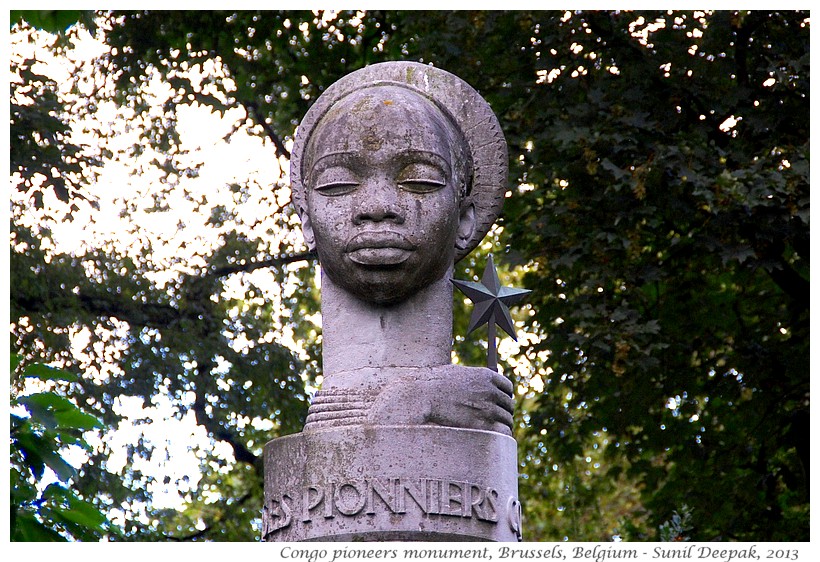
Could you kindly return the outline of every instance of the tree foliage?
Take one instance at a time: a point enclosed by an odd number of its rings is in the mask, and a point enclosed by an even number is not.
[[[71,401],[59,393],[49,390],[23,393],[12,397],[10,419],[10,493],[10,536],[12,541],[37,541],[98,540],[109,535],[116,536],[119,531],[92,503],[78,495],[71,482],[77,475],[77,469],[64,458],[65,450],[73,445],[90,451],[91,447],[83,437],[83,432],[103,426],[98,419],[79,408]],[[47,383],[57,381],[74,381],[78,378],[69,372],[33,362],[17,373],[20,355],[11,355],[11,381]]]
[[[67,125],[111,102],[132,118],[140,136],[119,162],[151,151],[158,180],[151,212],[166,213],[172,194],[202,167],[188,159],[175,124],[185,106],[201,106],[238,120],[228,139],[247,132],[264,138],[272,150],[271,168],[286,167],[295,126],[315,98],[339,77],[366,64],[399,58],[430,63],[465,77],[490,102],[510,144],[510,197],[492,238],[512,280],[534,290],[519,318],[526,335],[506,368],[517,384],[521,486],[528,540],[657,539],[677,513],[687,513],[687,535],[694,540],[807,540],[808,528],[809,21],[804,12],[475,12],[100,12],[98,33],[107,47],[90,72],[93,93],[69,115],[55,109],[66,101],[47,93],[48,80],[19,67],[19,90],[33,101],[17,105],[49,121],[55,143],[36,139],[37,121],[12,111],[12,130],[26,141],[11,168],[32,193],[73,194],[52,177],[32,188],[24,180],[37,169],[30,156],[51,147],[51,168],[72,174],[71,146],[58,144]],[[79,380],[77,389],[106,424],[115,425],[118,398],[173,396],[180,417],[190,410],[213,441],[229,445],[233,459],[202,450],[203,474],[183,511],[163,512],[125,530],[129,538],[251,539],[261,500],[261,448],[268,439],[301,429],[310,389],[317,381],[320,331],[309,318],[318,310],[313,258],[301,246],[290,210],[285,176],[266,186],[270,215],[263,226],[243,222],[241,210],[260,186],[251,180],[228,185],[240,212],[202,200],[197,207],[221,238],[185,264],[157,262],[149,240],[137,254],[111,245],[55,254],[45,224],[33,225],[25,207],[12,208],[12,340],[33,358],[35,349],[75,370],[83,363],[71,350],[70,335],[85,329],[90,364],[116,364],[114,374]],[[148,501],[144,474],[108,472],[103,448],[85,466],[79,480],[85,495],[116,503]],[[479,364],[477,339],[456,338],[461,361]],[[480,272],[489,247],[460,263],[459,277]],[[283,290],[268,301],[256,275],[266,271]],[[243,296],[227,298],[226,286],[238,279]],[[136,443],[130,455],[150,457],[150,449]],[[463,333],[467,315],[459,307],[456,333]],[[169,87],[158,102],[153,84],[158,80]],[[287,331],[304,346],[300,351],[281,337]],[[124,202],[124,214],[137,214],[136,202]],[[104,139],[116,133],[100,126]]]

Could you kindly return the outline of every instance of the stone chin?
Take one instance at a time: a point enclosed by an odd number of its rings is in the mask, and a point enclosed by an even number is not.
[[[395,305],[407,300],[444,277],[449,268],[445,267],[440,271],[412,264],[412,252],[390,248],[375,250],[369,255],[370,250],[359,250],[348,255],[343,260],[343,265],[337,269],[336,264],[320,259],[326,275],[332,280],[335,285],[363,301],[382,306]]]

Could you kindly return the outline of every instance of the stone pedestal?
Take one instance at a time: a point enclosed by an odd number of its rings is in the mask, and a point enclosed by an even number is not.
[[[271,441],[265,446],[265,501],[263,509],[263,541],[520,541],[520,505],[518,501],[516,443],[512,438],[495,432],[435,426],[355,426],[309,431]]]

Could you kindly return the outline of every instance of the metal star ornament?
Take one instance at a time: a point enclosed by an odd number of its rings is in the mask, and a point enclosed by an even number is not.
[[[517,342],[516,331],[508,307],[520,300],[532,291],[501,286],[492,255],[490,255],[482,276],[481,283],[451,279],[452,283],[474,303],[468,330],[468,335],[480,325],[488,324],[488,368],[497,371],[497,350],[495,325],[499,326]]]

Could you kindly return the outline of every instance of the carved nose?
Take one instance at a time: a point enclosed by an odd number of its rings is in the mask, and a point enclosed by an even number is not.
[[[373,207],[368,209],[359,209],[353,221],[357,224],[368,221],[374,222],[391,221],[401,225],[404,221],[403,216],[397,210],[382,207],[380,208]]]
[[[375,222],[391,221],[397,224],[402,224],[405,220],[404,216],[399,206],[394,190],[387,186],[373,186],[368,190],[363,190],[362,196],[358,202],[354,217],[354,223],[358,225],[366,221]]]

